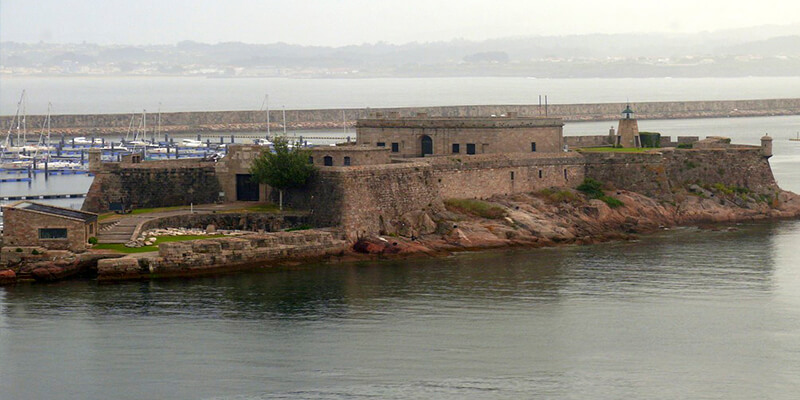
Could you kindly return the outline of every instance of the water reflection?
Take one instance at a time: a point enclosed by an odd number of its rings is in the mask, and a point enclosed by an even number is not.
[[[3,399],[44,398],[299,398],[524,398],[615,398],[662,397],[789,398],[800,374],[798,297],[800,282],[792,253],[800,239],[800,222],[744,224],[737,231],[678,229],[631,242],[557,248],[466,253],[447,258],[303,266],[216,277],[99,285],[91,280],[0,288],[0,385]]]
[[[269,319],[278,318],[348,318],[355,314],[366,315],[414,309],[419,304],[461,308],[465,307],[488,308],[559,301],[563,299],[656,296],[702,297],[710,295],[755,296],[772,290],[776,231],[783,229],[781,224],[760,223],[740,226],[735,230],[706,231],[684,228],[647,237],[640,241],[545,249],[492,251],[460,254],[448,258],[368,262],[351,264],[311,265],[290,268],[259,270],[242,274],[203,278],[98,285],[90,281],[68,282],[46,285],[22,285],[8,289],[4,314],[51,316],[84,314],[86,318],[113,316],[120,317],[167,316],[181,318]]]

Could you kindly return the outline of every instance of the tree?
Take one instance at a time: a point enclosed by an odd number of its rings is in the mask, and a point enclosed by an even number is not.
[[[280,137],[276,137],[273,142],[273,149],[263,151],[252,163],[250,170],[253,179],[258,182],[266,184],[279,190],[279,209],[283,210],[283,191],[290,188],[301,187],[306,184],[316,170],[309,160],[310,152],[297,146],[291,147],[287,139]]]

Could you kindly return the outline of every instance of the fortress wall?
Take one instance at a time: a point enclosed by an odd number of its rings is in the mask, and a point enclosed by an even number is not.
[[[577,153],[548,154],[532,154],[521,153],[513,154],[460,157],[453,156],[432,158],[425,161],[431,162],[439,188],[441,198],[489,198],[493,196],[536,191],[549,187],[575,187],[583,180],[585,171],[583,158]]]
[[[128,163],[114,163],[104,164],[103,169],[96,174],[83,205],[82,209],[86,211],[99,212],[108,212],[109,203],[120,202],[131,205],[135,208],[165,207],[179,205],[212,203],[218,200],[221,189],[215,171],[214,164],[188,160],[158,161],[134,164]]]
[[[305,190],[289,190],[284,200],[293,207],[311,210],[311,221],[318,226],[330,226],[341,225],[351,241],[362,235],[391,234],[395,233],[407,235],[420,234],[417,230],[421,219],[425,218],[422,214],[432,214],[444,209],[430,165],[417,162],[408,163],[364,166],[356,167],[330,167],[321,169]]]
[[[586,161],[586,176],[602,182],[613,188],[635,191],[652,197],[668,200],[672,198],[674,189],[694,184],[705,185],[722,184],[730,188],[739,187],[761,194],[771,194],[779,190],[767,158],[763,157],[760,148],[755,146],[737,146],[728,148],[704,149],[686,149],[678,150],[666,149],[662,152],[650,153],[584,153]]]
[[[608,187],[614,189],[623,189],[638,192],[655,198],[671,198],[670,182],[661,153],[598,153],[588,152],[583,154],[585,158],[585,176],[604,183]]]
[[[598,147],[611,145],[612,141],[609,135],[583,135],[581,136],[564,136],[563,138],[564,142],[570,149],[574,148],[587,147]]]
[[[689,149],[678,151],[665,151],[663,157],[665,166],[671,185],[685,185],[694,183],[705,184],[721,183],[729,187],[741,187],[760,194],[767,194],[776,192],[779,188],[774,178],[768,159],[762,156],[761,148],[754,146],[736,146],[736,147],[716,149]]]
[[[342,112],[349,126],[353,126],[356,119],[368,117],[370,113],[377,112],[389,113],[396,112],[402,117],[413,116],[421,112],[434,116],[483,116],[500,115],[515,111],[520,116],[545,116],[544,108],[535,104],[523,105],[488,105],[353,109],[286,110],[287,125],[292,129],[342,128]],[[800,98],[779,99],[717,101],[659,102],[631,103],[638,119],[695,118],[712,117],[789,115],[800,115]],[[209,111],[205,112],[185,112],[161,113],[161,131],[166,132],[224,132],[266,130],[266,111]],[[51,115],[51,130],[57,134],[94,135],[126,133],[131,120],[131,114],[89,114],[85,115]],[[550,104],[547,108],[547,115],[551,117],[562,117],[566,121],[617,120],[625,103],[597,103],[593,104]],[[41,126],[44,116],[28,115],[27,125],[32,132]],[[281,110],[271,110],[270,115],[272,129],[280,128],[282,120]],[[151,133],[156,127],[158,115],[148,114],[148,129]],[[12,116],[0,116],[0,126],[10,127]],[[138,126],[141,116],[134,115],[134,128]]]

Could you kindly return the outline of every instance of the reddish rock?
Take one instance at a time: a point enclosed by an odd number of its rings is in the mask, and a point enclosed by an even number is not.
[[[0,270],[0,285],[3,285],[16,283],[16,274],[13,270],[7,269],[3,269],[5,270]]]

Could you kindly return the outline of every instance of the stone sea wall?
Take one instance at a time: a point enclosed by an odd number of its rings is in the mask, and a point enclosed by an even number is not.
[[[483,116],[500,115],[514,112],[521,116],[545,116],[545,108],[536,104],[518,105],[504,105],[436,106],[428,107],[285,110],[288,129],[327,129],[342,128],[343,113],[347,126],[354,126],[357,119],[366,117],[375,112],[390,113],[395,112],[402,116],[413,116],[419,113],[427,113],[432,116]],[[631,103],[638,119],[655,119],[795,115],[800,115],[800,98],[778,99],[669,102],[649,102]],[[229,132],[266,131],[266,111],[209,111],[161,113],[161,132],[172,133]],[[54,134],[83,135],[125,134],[133,117],[129,114],[97,114],[75,115],[51,115],[51,129]],[[584,121],[617,120],[625,107],[625,103],[598,103],[594,104],[550,104],[547,108],[547,116],[560,117],[567,121]],[[271,129],[281,129],[282,110],[271,110],[270,115]],[[27,118],[27,126],[42,126],[43,116],[30,114]],[[0,126],[10,126],[12,116],[0,116]],[[148,126],[156,129],[157,116],[150,114],[148,118]],[[134,115],[134,125],[138,126],[141,115]]]
[[[647,153],[584,153],[586,164],[586,176],[605,183],[614,188],[634,191],[654,198],[671,200],[677,188],[685,188],[691,184],[706,185],[721,184],[728,188],[745,188],[749,191],[765,195],[775,194],[780,190],[775,180],[767,158],[763,156],[761,148],[753,146],[732,146],[727,148],[699,149],[663,149],[659,152]]]
[[[180,242],[163,243],[159,245],[158,256],[146,257],[129,257],[99,260],[97,264],[98,280],[110,280],[152,278],[206,274],[221,271],[228,272],[237,268],[252,267],[287,260],[322,257],[343,252],[347,246],[344,241],[340,240],[336,232],[329,230],[305,230],[307,231],[281,232]]]

